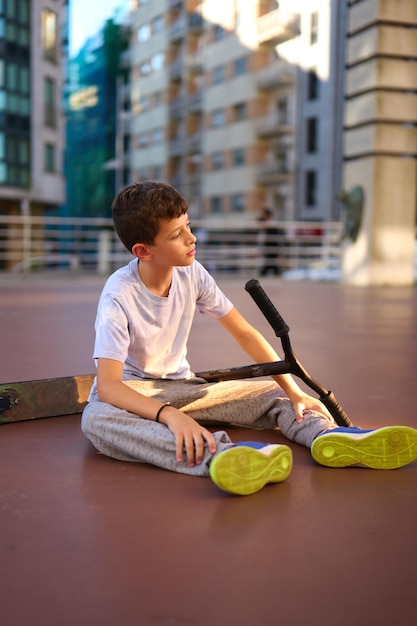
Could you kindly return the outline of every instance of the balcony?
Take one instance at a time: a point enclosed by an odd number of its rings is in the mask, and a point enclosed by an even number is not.
[[[256,128],[257,136],[265,139],[269,138],[276,137],[293,134],[294,130],[293,126],[289,124],[286,120],[281,119],[278,115],[271,115],[265,117],[260,120]]]
[[[203,71],[204,64],[202,52],[198,51],[193,54],[189,53],[185,56],[185,60],[184,63],[186,68],[189,73],[196,74],[201,74]]]
[[[201,111],[202,108],[203,94],[202,90],[199,90],[188,95],[187,102],[188,109],[187,107],[187,109],[189,113],[195,113]]]
[[[277,9],[267,13],[258,18],[257,22],[258,40],[258,45],[278,45],[292,39],[300,34],[300,19],[299,15],[291,13],[286,13]]]
[[[169,32],[169,36],[171,41],[176,41],[183,38],[185,34],[186,30],[186,22],[184,17],[180,17],[174,22],[170,25]]]
[[[191,153],[200,152],[201,148],[202,138],[202,134],[200,130],[194,133],[186,136],[185,140],[186,152]]]
[[[184,109],[185,103],[185,99],[181,96],[174,99],[169,102],[169,114],[170,118],[177,119],[181,117]]]
[[[295,79],[294,72],[294,67],[287,62],[282,60],[277,60],[276,62],[262,69],[257,72],[257,79],[256,83],[257,87],[260,91],[271,91],[275,89],[291,85],[293,84]]]
[[[182,138],[177,136],[169,140],[168,148],[170,157],[181,156],[183,153],[183,140]]]
[[[188,20],[189,31],[196,34],[199,33],[203,30],[204,22],[203,18],[201,14],[197,12],[194,12],[189,15]]]
[[[286,184],[291,182],[294,174],[277,162],[272,162],[270,163],[264,163],[259,166],[256,175],[256,181],[259,185],[270,186],[268,185]]]
[[[172,62],[168,67],[169,76],[170,80],[175,81],[179,81],[182,77],[184,65],[183,67],[183,60],[184,59],[180,58]]]

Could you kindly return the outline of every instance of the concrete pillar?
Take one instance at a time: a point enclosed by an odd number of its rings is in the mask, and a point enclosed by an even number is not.
[[[111,254],[112,236],[111,232],[107,230],[101,230],[98,234],[98,249],[97,272],[100,274],[108,274],[110,271]]]
[[[356,241],[346,240],[343,256],[343,279],[346,283],[361,285],[409,285],[414,283],[414,257],[417,192],[417,0],[363,0],[349,5],[347,22],[346,86],[343,185],[346,192],[357,186],[362,188],[364,196],[362,221]]]

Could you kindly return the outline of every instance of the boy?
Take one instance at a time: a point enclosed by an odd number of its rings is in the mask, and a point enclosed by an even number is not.
[[[103,290],[98,307],[94,356],[98,373],[82,418],[82,430],[99,451],[116,459],[150,463],[169,470],[201,476],[209,476],[223,490],[236,494],[252,494],[271,482],[281,482],[291,473],[292,451],[285,445],[250,442],[233,444],[225,431],[211,432],[204,427],[204,421],[217,421],[261,428],[279,429],[289,439],[311,448],[313,456],[319,463],[335,467],[358,464],[384,469],[403,466],[417,458],[417,430],[406,427],[390,427],[372,431],[339,428],[320,401],[304,393],[289,374],[277,376],[272,381],[258,380],[208,383],[192,374],[186,355],[186,346],[195,310],[214,316],[255,362],[277,361],[279,357],[262,335],[245,320],[219,288],[208,272],[195,260],[196,238],[191,232],[187,214],[187,203],[173,187],[161,182],[146,181],[128,186],[117,195],[112,205],[114,226],[123,244],[134,256],[133,261],[110,276]]]

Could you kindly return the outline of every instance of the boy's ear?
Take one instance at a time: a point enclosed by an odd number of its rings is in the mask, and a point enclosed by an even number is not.
[[[132,248],[132,252],[139,260],[144,261],[148,261],[152,259],[152,255],[151,253],[145,244],[140,243],[136,243]]]

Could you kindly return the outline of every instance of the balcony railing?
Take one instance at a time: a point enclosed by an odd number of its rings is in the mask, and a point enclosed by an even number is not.
[[[184,17],[182,16],[170,25],[169,32],[169,36],[171,41],[175,41],[184,37],[186,30],[186,22]]]
[[[294,74],[294,68],[288,62],[281,60],[277,60],[276,62],[265,68],[261,69],[257,72],[257,87],[261,90],[266,91],[293,84],[295,79]]]
[[[197,92],[190,93],[187,98],[187,103],[188,111],[191,112],[195,112],[201,110],[202,106],[203,98],[203,92],[201,91],[195,91]]]
[[[293,178],[293,173],[276,162],[277,163],[266,163],[259,165],[256,175],[256,180],[258,184],[265,185],[272,185],[290,182]]]
[[[297,36],[300,31],[300,20],[299,15],[284,12],[278,9],[265,14],[257,19],[258,44],[268,44],[277,45],[285,42]]]
[[[111,219],[5,216],[0,216],[0,271],[15,273],[39,270],[62,270],[92,272],[107,274],[133,258],[124,248],[113,231]],[[259,225],[255,220],[236,216],[236,220],[226,219],[193,221],[193,230],[197,237],[197,258],[212,272],[248,273],[257,271],[262,259],[262,244]],[[273,236],[276,253],[275,262],[284,274],[294,271],[313,271],[338,272],[340,266],[342,225],[338,222],[295,222],[283,221],[274,223],[278,233]]]
[[[262,118],[260,118],[257,124],[256,129],[258,137],[264,137],[264,138],[282,135],[290,135],[294,133],[294,127],[289,124],[287,120],[283,120],[279,115],[269,115]]]

